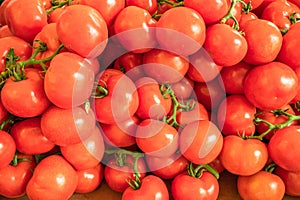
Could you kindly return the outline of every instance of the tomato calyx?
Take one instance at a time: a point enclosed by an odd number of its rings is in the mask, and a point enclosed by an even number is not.
[[[96,83],[96,85],[94,91],[96,92],[93,92],[92,97],[95,98],[103,98],[107,96],[108,94],[109,93],[105,83],[104,83],[105,85],[104,86],[100,84]]]
[[[16,152],[10,164],[12,166],[16,166],[21,162],[31,162],[33,161],[27,158],[26,158],[22,157],[24,158],[19,158],[18,153],[19,152]]]
[[[189,176],[196,178],[201,178],[202,175],[204,171],[207,171],[214,175],[217,178],[215,179],[219,179],[219,175],[218,171],[208,164],[202,164],[195,167],[194,168],[194,164],[191,162],[190,162],[187,167],[187,171]]]
[[[48,15],[53,11],[58,8],[61,8],[66,5],[71,5],[73,0],[60,1],[56,0],[52,0],[51,3],[52,6],[46,11],[47,16]]]
[[[184,1],[182,0],[176,0],[175,2],[168,0],[158,0],[157,2],[158,4],[158,8],[154,14],[153,13],[152,18],[157,19],[159,19],[162,15],[163,14],[159,14],[158,12],[161,8],[161,5],[164,4],[168,4],[172,6],[172,8],[183,6],[184,6]]]
[[[270,173],[273,173],[277,166],[278,165],[273,162],[271,162],[271,163],[267,165],[264,169],[264,171],[266,171]]]

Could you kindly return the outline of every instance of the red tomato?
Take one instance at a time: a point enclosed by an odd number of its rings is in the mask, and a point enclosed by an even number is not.
[[[8,37],[9,36],[13,36],[13,35],[8,26],[7,25],[3,25],[5,26],[0,27],[0,38]]]
[[[94,130],[95,126],[95,118],[94,114],[91,109],[87,112],[83,108],[79,107],[75,107],[72,109],[62,109],[55,106],[51,106],[41,115],[41,129],[44,136],[57,145],[65,146],[78,143],[85,139],[89,137]]]
[[[106,46],[107,41],[108,37],[108,30],[106,22],[102,16],[97,10],[92,7],[85,5],[72,5],[65,8],[61,14],[57,22],[57,32],[59,39],[65,46],[69,50],[78,54],[83,57],[91,57],[95,58],[101,54]]]
[[[282,63],[278,62],[270,62],[270,63],[262,65],[257,66],[250,70],[247,74],[244,80],[244,93],[247,98],[254,106],[263,110],[274,110],[279,108],[287,104],[296,96],[298,87],[298,78],[295,72],[288,66]]]
[[[125,0],[126,4],[126,6],[136,6],[142,8],[146,10],[152,15],[158,10],[158,2],[155,0]]]
[[[264,167],[268,160],[268,150],[266,145],[261,141],[257,139],[247,139],[245,140],[239,136],[235,135],[230,135],[225,137],[222,150],[219,156],[221,162],[225,169],[231,173],[238,175],[247,176],[252,175],[260,171]]]
[[[300,196],[300,172],[292,172],[284,169],[278,166],[277,166],[274,172],[277,175],[281,178],[285,185],[285,192],[287,195],[294,196]]]
[[[78,182],[77,188],[76,188],[75,192],[77,193],[86,194],[84,193],[89,193],[95,190],[99,187],[102,182],[104,177],[103,175],[104,167],[102,164],[98,164],[97,166],[89,169],[81,170],[77,170]]]
[[[62,8],[57,8],[52,11],[48,14],[48,23],[56,23],[58,20],[61,14],[64,10],[66,7],[60,7]]]
[[[35,117],[40,115],[50,106],[50,102],[45,93],[44,88],[44,80],[41,76],[41,74],[39,70],[31,68],[27,68],[25,71],[25,75],[26,79],[22,80],[17,80],[13,77],[7,79],[1,91],[1,100],[3,105],[7,111],[16,116],[25,118],[28,117]],[[20,101],[20,97],[22,97],[22,101]]]
[[[146,74],[147,75],[152,78],[156,80],[159,84],[166,83],[172,83],[180,81],[185,75],[188,70],[189,66],[189,62],[188,58],[180,56],[164,50],[157,49],[153,49],[143,55],[143,69]]]
[[[258,16],[252,12],[247,13],[247,14],[244,12],[243,11],[240,19],[239,22],[239,27],[240,27],[239,31],[243,31],[246,23],[247,22],[254,19],[258,19]]]
[[[282,44],[282,36],[280,31],[277,26],[273,23],[269,21],[261,19],[254,19],[246,22],[243,30],[245,33],[245,38],[247,42],[248,46],[248,50],[246,55],[244,61],[250,64],[256,65],[263,64],[274,61],[278,54],[281,48]]]
[[[200,120],[192,122],[184,127],[180,134],[180,150],[184,157],[193,163],[198,164],[206,164],[211,162],[216,159],[222,148],[223,143],[223,139],[222,135],[220,131],[215,124],[207,120]]]
[[[299,141],[300,133],[300,127],[297,125],[292,126],[286,127],[277,131],[272,137],[268,145],[269,155],[270,157],[277,165],[286,170],[295,172],[300,171],[300,164],[299,159],[300,155],[299,148],[298,148],[300,140]]]
[[[136,189],[136,190],[130,187],[127,188],[122,195],[122,200],[140,200],[144,199],[161,200],[169,200],[169,193],[166,185],[162,179],[156,176],[152,175],[148,175],[142,179],[140,184],[140,188]]]
[[[18,154],[17,157],[19,159],[27,159],[23,161],[21,160],[18,161],[17,165],[9,165],[4,168],[0,169],[0,195],[1,195],[7,198],[17,198],[25,195],[26,187],[27,184],[31,178],[35,167],[35,163],[33,157],[34,156],[28,155]]]
[[[14,139],[18,151],[29,155],[40,154],[45,153],[49,151],[54,148],[55,144],[47,139],[43,134],[41,128],[41,119],[42,118],[39,117],[35,118],[28,118],[14,124],[10,130],[10,133]]]
[[[0,158],[1,162],[0,165],[0,169],[7,167],[12,160],[15,154],[16,150],[16,145],[14,140],[11,135],[7,132],[0,130]]]
[[[174,52],[181,56],[185,56],[190,55],[198,51],[202,46],[205,40],[206,33],[205,32],[206,30],[205,23],[201,15],[196,11],[190,8],[184,7],[176,7],[166,11],[160,18],[156,26],[156,36],[158,42],[162,49],[172,52]]]
[[[41,30],[47,23],[47,16],[46,11],[40,0],[11,0],[7,5],[5,11],[6,22],[9,28],[14,35],[23,39],[32,44],[34,38]]]
[[[188,99],[193,93],[194,83],[195,82],[188,77],[190,76],[186,76],[178,82],[172,84],[171,87],[174,92],[175,96],[180,100]]]
[[[178,134],[177,130],[173,127],[161,121],[153,119],[145,119],[139,124],[137,128],[135,138],[136,136],[136,142],[139,148],[146,154],[148,154],[154,156],[162,157],[166,157],[170,156],[175,153],[178,148]]]
[[[245,3],[249,3],[250,1],[252,9],[254,9],[258,7],[262,4],[264,0],[245,0]]]
[[[37,165],[35,169],[32,177],[29,181],[26,188],[26,193],[29,199],[38,199],[42,197],[43,199],[48,200],[54,199],[59,200],[64,200],[70,198],[75,191],[78,184],[78,177],[76,172],[70,164],[62,157],[58,155],[53,155],[45,158]]]
[[[5,0],[1,2],[0,9],[0,26],[2,26],[7,25],[6,20],[6,15],[5,11],[6,12],[5,10],[7,6],[10,1],[11,0]]]
[[[44,89],[47,96],[52,103],[57,106],[61,108],[68,109],[83,104],[91,95],[93,89],[94,83],[94,74],[89,63],[82,57],[76,54],[68,52],[64,52],[57,55],[51,60],[50,65],[45,75],[44,82]]]
[[[300,101],[300,80],[299,82],[300,78],[300,65],[297,67],[293,68],[298,78],[298,86],[297,95],[292,99],[290,103],[295,103],[299,101]]]
[[[4,107],[1,101],[1,93],[0,95],[0,124],[2,125],[3,122],[9,118],[9,114],[8,112]],[[6,131],[9,126],[4,126],[2,130]]]
[[[215,176],[210,173],[206,171],[205,170],[199,178],[198,178],[190,176],[186,174],[183,174],[176,176],[172,182],[171,189],[174,200],[189,199],[217,199],[219,194],[219,185],[218,181]]]

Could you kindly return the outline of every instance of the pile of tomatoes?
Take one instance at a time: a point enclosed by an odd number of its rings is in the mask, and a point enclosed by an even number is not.
[[[237,190],[242,199],[281,200],[285,195],[300,196],[300,128],[298,124],[300,117],[300,58],[298,50],[300,43],[300,4],[298,0],[220,0],[216,1],[194,0],[2,0],[0,9],[0,195],[9,198],[15,198],[27,195],[29,199],[46,199],[67,200],[75,193],[89,193],[99,188],[104,181],[113,190],[121,193],[124,200],[143,199],[152,200],[217,199],[219,195],[219,178],[224,170],[237,176]]]

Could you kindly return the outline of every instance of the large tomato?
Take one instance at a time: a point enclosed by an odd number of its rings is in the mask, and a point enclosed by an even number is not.
[[[14,140],[11,135],[7,132],[1,130],[0,133],[0,158],[1,162],[0,165],[0,169],[1,169],[9,165],[9,164],[12,160],[15,154],[16,150],[16,145]]]

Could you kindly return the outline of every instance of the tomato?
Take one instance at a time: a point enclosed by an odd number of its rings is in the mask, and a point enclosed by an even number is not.
[[[278,62],[270,62],[270,63],[262,65],[257,66],[250,70],[246,76],[244,80],[244,93],[247,98],[254,106],[263,110],[274,110],[279,108],[287,104],[296,96],[298,87],[298,78],[295,72],[288,66],[282,63]]]
[[[147,77],[143,77],[136,81],[135,84],[137,88],[137,91],[139,99],[139,104],[138,108],[136,112],[136,115],[142,119],[152,118],[153,119],[161,119],[169,113],[171,109],[172,102],[170,98],[168,96],[166,97],[163,96],[160,90],[160,86],[157,82],[157,81],[151,78]]]
[[[7,25],[3,25],[5,26],[0,27],[0,38],[8,37],[9,36],[13,36],[13,35],[8,26]]]
[[[93,89],[94,83],[94,74],[89,63],[82,57],[76,54],[68,52],[64,52],[58,54],[51,60],[50,65],[45,75],[44,82],[44,89],[47,96],[50,101],[55,105],[61,108],[67,109],[78,106],[84,103],[91,95]]]
[[[249,3],[250,1],[252,9],[254,9],[258,7],[262,4],[264,0],[245,0],[245,3]]]
[[[300,65],[297,67],[293,68],[293,69],[295,72],[298,78],[298,88],[296,96],[292,99],[290,103],[295,103],[299,101],[300,101],[300,80],[299,82],[300,78]]]
[[[266,145],[261,141],[257,139],[247,139],[245,140],[239,136],[235,135],[229,135],[224,138],[223,147],[221,152],[218,158],[219,158],[222,164],[226,170],[233,174],[245,176],[249,176],[254,174],[260,171],[264,167],[268,160],[268,150]]]
[[[7,120],[9,117],[10,116],[8,112],[4,107],[1,101],[1,92],[0,95],[0,124],[2,125],[5,120]],[[9,126],[4,126],[2,130],[6,131]]]
[[[59,7],[61,8],[57,8],[52,11],[48,14],[48,23],[56,23],[58,20],[61,14],[64,10],[66,7]]]
[[[189,78],[189,76],[186,76],[178,82],[172,84],[171,87],[174,92],[175,96],[180,100],[187,99],[193,95],[194,81]]]
[[[94,130],[95,126],[95,117],[93,112],[91,109],[87,112],[83,108],[79,107],[75,107],[72,109],[62,109],[52,105],[42,114],[41,119],[41,129],[44,136],[57,145],[65,146],[78,143],[90,136]]]
[[[248,72],[253,66],[250,65],[244,62],[239,62],[239,63],[230,67],[221,68],[223,69],[220,71],[221,79],[219,79],[224,85],[225,90],[227,94],[244,94],[244,88],[243,84],[244,80],[245,77]]]
[[[216,64],[222,66],[231,66],[236,64],[240,62],[245,56],[247,52],[248,45],[246,39],[236,30],[225,24],[215,24],[208,27],[206,33],[206,38],[205,42],[203,46],[209,53]],[[217,35],[222,31],[222,37]]]
[[[32,177],[29,181],[26,188],[26,193],[29,199],[38,199],[42,197],[44,200],[51,199],[64,200],[70,198],[75,191],[78,184],[78,177],[76,172],[73,168],[62,156],[57,155],[53,155],[45,158],[37,165],[35,169]]]
[[[82,194],[89,193],[96,190],[100,185],[102,182],[104,177],[103,173],[104,169],[104,166],[101,164],[96,165],[98,166],[89,169],[81,170],[77,170],[78,182],[77,188],[76,188],[75,192],[78,193]]]
[[[5,0],[5,1],[3,0],[0,6],[0,26],[2,26],[7,25],[6,20],[6,16],[5,12],[6,12],[5,10],[7,6],[10,1],[11,0]]]
[[[17,198],[25,195],[26,186],[32,176],[33,172],[32,171],[35,167],[35,163],[32,155],[28,155],[20,154],[20,152],[17,156],[18,160],[18,164],[17,162],[16,165],[9,165],[4,168],[0,169],[0,195],[1,195],[7,198]],[[24,159],[26,160],[21,160]]]
[[[108,0],[102,1],[104,0],[80,0],[80,4],[87,5],[94,8],[99,11],[100,15],[101,14],[105,21],[108,27],[110,27],[113,23],[115,18],[121,10],[125,8],[125,1],[123,0]]]
[[[143,69],[146,74],[147,75],[152,78],[156,80],[159,84],[166,83],[172,83],[180,81],[185,75],[187,73],[189,66],[189,62],[188,58],[182,57],[180,56],[164,50],[157,49],[153,49],[143,55]]]
[[[21,117],[35,117],[40,115],[49,107],[50,103],[45,93],[44,88],[44,81],[41,75],[39,70],[31,68],[27,68],[29,69],[25,69],[25,74],[26,80],[17,80],[13,77],[7,79],[1,91],[1,100],[3,105],[7,111],[16,116]],[[22,97],[22,101],[20,101],[20,97]]]
[[[216,0],[212,1],[198,0],[184,0],[184,6],[187,7],[191,8],[197,11],[202,16],[204,21],[205,21],[205,24],[211,24],[219,22],[227,13],[229,9],[230,4],[225,0],[219,0],[221,1]]]
[[[287,195],[294,196],[300,196],[300,183],[299,179],[300,175],[300,172],[292,172],[284,169],[278,166],[277,166],[274,172],[277,175],[281,178],[285,185],[285,192]]]
[[[146,119],[142,121],[141,121],[136,130],[136,143],[141,150],[146,154],[153,155],[151,156],[166,157],[170,156],[174,153],[175,153],[178,148],[178,138],[179,138],[177,130],[173,127],[161,121],[153,119]]]
[[[277,200],[283,199],[285,192],[285,187],[284,183],[280,177],[276,175],[266,171],[259,171],[259,172],[253,175],[249,176],[239,176],[237,180],[237,187],[239,195],[244,199],[268,200],[270,200],[279,199]]]
[[[224,99],[219,106],[217,114],[218,122],[218,126],[221,130],[224,135],[231,135],[248,136],[254,134],[255,130],[255,125],[253,122],[256,112],[255,106],[250,103],[244,95],[231,95]]]
[[[1,169],[9,165],[9,164],[12,160],[15,154],[16,150],[16,145],[14,140],[10,134],[8,132],[0,130],[0,158],[1,162],[0,165],[0,169]]]
[[[153,175],[148,175],[141,180],[140,186],[138,189],[134,190],[133,188],[129,187],[126,189],[122,195],[122,200],[140,200],[144,199],[163,200],[169,200],[169,193],[166,185],[161,178],[158,177]]]
[[[197,52],[202,46],[205,40],[206,35],[205,31],[206,31],[205,23],[201,15],[196,11],[190,8],[184,7],[176,7],[171,9],[170,9],[163,13],[156,25],[156,38],[158,42],[162,49],[172,52],[179,54],[177,55],[185,56],[190,55]]]
[[[248,50],[246,55],[243,60],[248,63],[254,65],[265,64],[271,62],[275,60],[281,48],[282,44],[282,36],[280,31],[277,26],[273,23],[269,21],[261,19],[254,19],[246,22],[243,30],[245,33],[245,38],[247,42],[248,46]]]
[[[31,51],[32,51],[29,43],[22,39],[18,37],[14,36],[7,36],[9,37],[0,38],[0,57],[1,55],[0,64],[0,72],[6,71],[5,70],[6,61],[5,58],[10,48],[13,48],[14,50],[15,55],[19,56],[19,61],[23,61],[28,59],[31,55]]]
[[[155,0],[125,0],[126,4],[126,8],[128,6],[136,6],[142,8],[146,10],[152,15],[157,11],[158,7],[158,2]]]
[[[10,133],[14,139],[15,143],[16,143],[16,147],[19,152],[30,155],[46,153],[47,152],[54,148],[55,144],[47,139],[43,134],[41,128],[41,120],[40,116],[35,118],[28,118],[22,121],[18,122],[15,123],[10,130]]]
[[[181,132],[179,140],[180,144],[180,150],[183,156],[193,163],[198,164],[206,164],[211,162],[216,159],[222,148],[223,143],[223,139],[222,135],[220,131],[215,124],[210,121],[206,120],[197,120],[185,126]]]
[[[135,53],[143,53],[148,51],[156,45],[155,34],[155,30],[152,28],[155,27],[156,20],[152,18],[150,13],[146,10],[142,8],[135,6],[127,6],[118,14],[115,20],[114,25],[114,30],[117,38],[124,48]]]
[[[277,131],[272,137],[269,142],[268,146],[269,154],[270,157],[277,165],[286,170],[295,172],[300,171],[300,163],[298,158],[300,154],[299,155],[299,150],[298,146],[299,141],[298,139],[300,136],[300,130],[298,125],[294,125],[292,126],[286,127]]]
[[[239,21],[239,25],[240,29],[238,30],[243,31],[246,23],[247,22],[254,19],[258,19],[258,17],[255,13],[251,12],[247,13],[247,14],[244,12],[243,11],[241,17]]]
[[[101,123],[109,124],[118,123],[127,120],[133,116],[138,108],[139,104],[139,100],[137,91],[136,87],[131,79],[121,72],[115,69],[107,69],[99,74],[98,85],[102,90],[102,91],[97,87],[94,92],[95,96],[92,103],[96,116],[96,119]],[[107,92],[103,92],[104,89]]]
[[[125,158],[120,157],[114,158],[108,161],[106,164],[104,171],[104,175],[106,182],[111,189],[118,192],[124,192],[128,187],[128,181],[130,181],[130,179],[135,179],[136,175],[134,169],[133,171],[134,163],[134,158],[130,155],[125,155]],[[136,168],[139,174],[141,181],[146,175],[147,169],[145,161],[143,158],[137,158]]]
[[[41,30],[47,23],[47,16],[46,11],[40,0],[11,0],[7,5],[5,11],[6,22],[9,28],[14,35],[21,38],[30,43],[32,43],[34,38]]]

